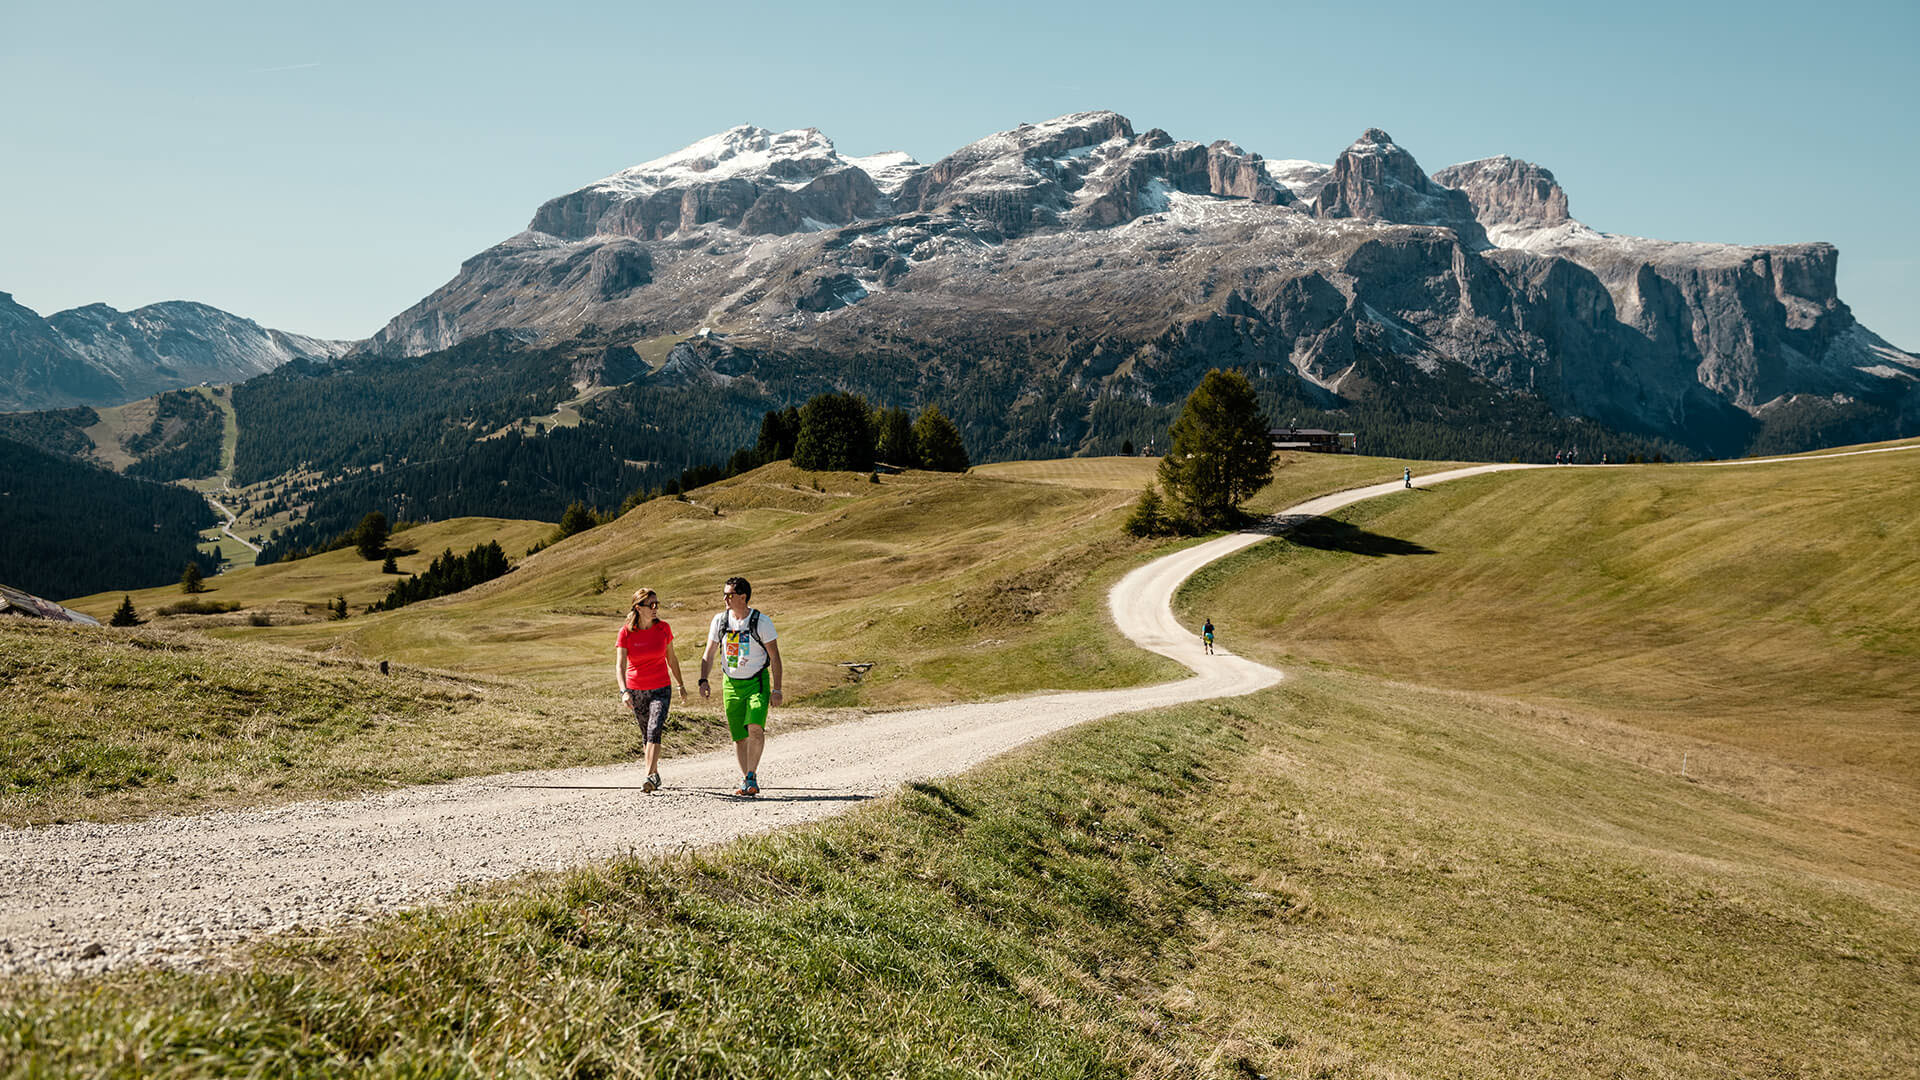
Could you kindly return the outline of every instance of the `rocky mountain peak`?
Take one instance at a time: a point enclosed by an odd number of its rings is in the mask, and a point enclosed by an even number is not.
[[[928,168],[904,185],[896,201],[898,208],[956,215],[984,235],[1008,238],[1051,227],[1105,228],[1167,209],[1175,194],[1234,198],[1269,204],[1290,202],[1292,196],[1269,175],[1261,158],[1224,139],[1209,145],[1178,139],[1157,128],[1136,134],[1128,118],[1108,110],[1070,114],[1041,124],[1028,124],[976,141]]]
[[[1404,224],[1439,226],[1453,229],[1469,246],[1485,246],[1486,238],[1473,213],[1472,204],[1464,193],[1436,184],[1424,173],[1411,153],[1398,146],[1384,130],[1371,127],[1336,160],[1331,174],[1314,202],[1313,213],[1321,218],[1354,218]]]
[[[771,178],[784,182],[807,181],[827,171],[847,166],[830,139],[813,127],[777,133],[750,125],[742,125],[698,141],[678,151],[617,173],[591,186],[629,194],[647,194],[665,188],[734,177]]]
[[[1433,174],[1434,182],[1466,193],[1478,219],[1496,244],[1520,234],[1571,222],[1566,194],[1549,170],[1525,161],[1501,155],[1450,166]]]
[[[752,234],[784,234],[830,228],[881,212],[887,199],[866,171],[841,156],[830,139],[812,127],[777,133],[745,124],[698,141],[678,151],[617,173],[539,207],[528,229],[569,241],[599,236],[657,239],[710,223]]]

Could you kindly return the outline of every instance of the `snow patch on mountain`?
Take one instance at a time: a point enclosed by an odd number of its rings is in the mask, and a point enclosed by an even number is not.
[[[925,168],[910,155],[901,151],[889,151],[861,157],[843,158],[846,163],[867,173],[882,193],[890,198],[897,194],[908,179]]]
[[[1299,202],[1310,203],[1325,185],[1332,171],[1332,165],[1300,159],[1264,160],[1269,177],[1276,183],[1288,189]]]
[[[820,174],[852,164],[838,154],[831,140],[814,128],[798,129],[777,133],[747,124],[700,140],[676,152],[627,169],[592,184],[588,188],[636,198],[672,187],[743,177],[770,177],[789,190],[798,190]]]

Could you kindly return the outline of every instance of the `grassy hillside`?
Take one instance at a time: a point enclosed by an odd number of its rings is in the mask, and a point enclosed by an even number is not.
[[[1288,663],[1317,661],[1388,674],[1410,683],[1496,694],[1662,734],[1645,748],[1644,764],[1788,808],[1822,814],[1908,842],[1920,829],[1920,521],[1913,513],[1918,452],[1853,456],[1766,465],[1539,470],[1482,477],[1358,505],[1287,540],[1261,545],[1205,572],[1184,589],[1178,605],[1188,619],[1210,614],[1230,648]]]
[[[515,673],[552,687],[597,694],[611,671],[613,635],[633,591],[644,586],[658,590],[683,663],[697,665],[706,623],[719,608],[721,581],[738,573],[754,583],[754,600],[786,638],[787,687],[794,703],[820,706],[891,705],[985,697],[1034,689],[1127,685],[1178,674],[1177,666],[1133,648],[1111,626],[1104,607],[1108,585],[1154,548],[1122,537],[1117,529],[1133,497],[1126,491],[916,472],[870,480],[866,474],[806,473],[778,463],[695,492],[690,503],[661,498],[532,556],[508,576],[465,593],[384,614],[267,631],[273,641],[427,665]],[[842,664],[875,663],[859,683]]]
[[[33,1075],[477,1075],[1510,1076],[1912,1076],[1920,1071],[1920,847],[1899,806],[1913,806],[1901,697],[1912,674],[1914,525],[1898,480],[1902,454],[1776,466],[1552,471],[1493,476],[1380,501],[1296,541],[1261,545],[1207,575],[1181,602],[1210,610],[1233,649],[1288,659],[1289,678],[1261,695],[1110,719],[1069,731],[949,782],[916,784],[847,817],[690,856],[610,864],[501,884],[463,902],[321,936],[266,942],[229,971],[0,984],[0,1071]],[[611,552],[653,554],[628,580],[710,582],[714,536],[741,568],[801,598],[794,645],[828,637],[875,596],[906,603],[910,673],[971,634],[969,597],[1032,595],[1009,570],[1063,551],[1078,561],[1076,596],[1144,553],[1098,547],[1131,493],[979,477],[863,479],[762,473],[696,496],[709,507],[662,502],[549,550],[478,596],[345,626],[349,647],[385,624],[421,636],[445,619],[488,657],[525,654],[567,678],[564,653],[545,644],[572,616]],[[1078,601],[1029,618],[1031,641],[1096,616]],[[999,569],[970,577],[956,543],[974,546]],[[1876,792],[1894,809],[1868,816],[1856,789]],[[1685,778],[1670,756],[1708,750]]]
[[[1075,730],[952,781],[918,785],[841,819],[690,856],[618,863],[497,886],[482,898],[311,940],[284,939],[232,973],[142,974],[0,988],[0,1069],[26,1074],[431,1075],[1400,1077],[1405,1076],[1911,1076],[1920,1065],[1914,1029],[1920,913],[1913,890],[1865,883],[1848,871],[1837,831],[1585,748],[1529,708],[1345,673],[1308,671],[1253,699],[1118,718]]]
[[[277,619],[307,621],[323,618],[327,602],[343,595],[355,612],[384,597],[396,576],[381,573],[381,562],[362,559],[354,549],[347,548],[288,563],[238,567],[206,580],[207,591],[195,598],[211,603],[236,604],[241,609],[262,611]],[[458,553],[496,539],[513,559],[520,557],[529,547],[554,532],[551,523],[487,518],[466,518],[419,525],[393,535],[388,547],[400,553],[395,560],[401,576],[423,572],[434,558],[450,547]],[[105,620],[125,596],[131,596],[143,620],[152,617],[157,610],[187,600],[177,584],[141,590],[113,590],[65,601],[66,605]],[[245,625],[244,613],[221,617],[178,616],[179,626]],[[240,546],[227,539],[225,554]]]
[[[220,574],[198,600],[241,606],[230,614],[164,616],[132,636],[109,631],[10,637],[12,705],[0,707],[0,733],[19,762],[0,808],[0,822],[116,817],[287,799],[500,770],[620,760],[635,752],[631,730],[604,692],[611,672],[612,631],[631,592],[643,583],[661,591],[690,678],[697,670],[701,632],[727,574],[746,573],[788,642],[789,727],[835,720],[834,707],[982,698],[1043,687],[1105,687],[1177,677],[1178,666],[1127,646],[1109,625],[1104,599],[1113,579],[1158,549],[1118,536],[1138,459],[1080,460],[1070,476],[1049,462],[1053,482],[909,472],[872,484],[865,475],[811,474],[776,465],[695,493],[693,503],[663,498],[524,560],[510,576],[465,593],[388,613],[327,622],[325,603],[341,594],[357,612],[395,580],[350,550]],[[461,518],[397,533],[402,571],[420,570],[436,553],[498,538],[515,557],[552,528],[540,523]],[[1263,499],[1278,504],[1392,475],[1398,463],[1299,454]],[[471,708],[419,696],[371,671],[379,659],[487,688]],[[704,704],[678,710],[672,753],[720,744]],[[188,599],[173,585],[131,593],[142,616]],[[123,594],[111,591],[70,602],[105,619]],[[858,683],[838,661],[876,662]],[[540,740],[561,727],[568,740]]]

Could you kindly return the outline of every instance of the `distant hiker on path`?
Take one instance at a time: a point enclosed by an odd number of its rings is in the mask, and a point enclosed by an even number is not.
[[[1404,483],[1406,488],[1411,489],[1413,485],[1411,481],[1411,472],[1410,467],[1404,468]]]
[[[726,609],[713,617],[702,659],[699,686],[703,699],[710,696],[709,672],[717,654],[725,681],[721,703],[744,778],[735,795],[758,796],[757,769],[764,748],[765,726],[771,705],[781,702],[782,665],[773,620],[748,605],[752,585],[742,577],[731,577],[722,585]]]
[[[1202,635],[1205,653],[1211,656],[1214,652],[1214,628],[1209,617],[1204,623],[1202,630]]]
[[[683,703],[689,696],[677,657],[671,647],[673,636],[670,626],[658,617],[659,599],[653,589],[643,588],[635,592],[629,614],[617,635],[616,668],[623,703],[631,709],[642,730],[647,777],[641,789],[646,792],[657,791],[661,785],[658,767],[663,731],[672,700],[672,685],[678,685]]]

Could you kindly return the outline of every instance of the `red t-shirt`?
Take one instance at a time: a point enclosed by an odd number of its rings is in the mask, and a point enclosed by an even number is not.
[[[650,690],[670,686],[670,675],[666,660],[668,648],[674,636],[666,621],[656,621],[648,628],[636,631],[623,624],[618,634],[617,647],[627,649],[627,687],[634,690]]]

